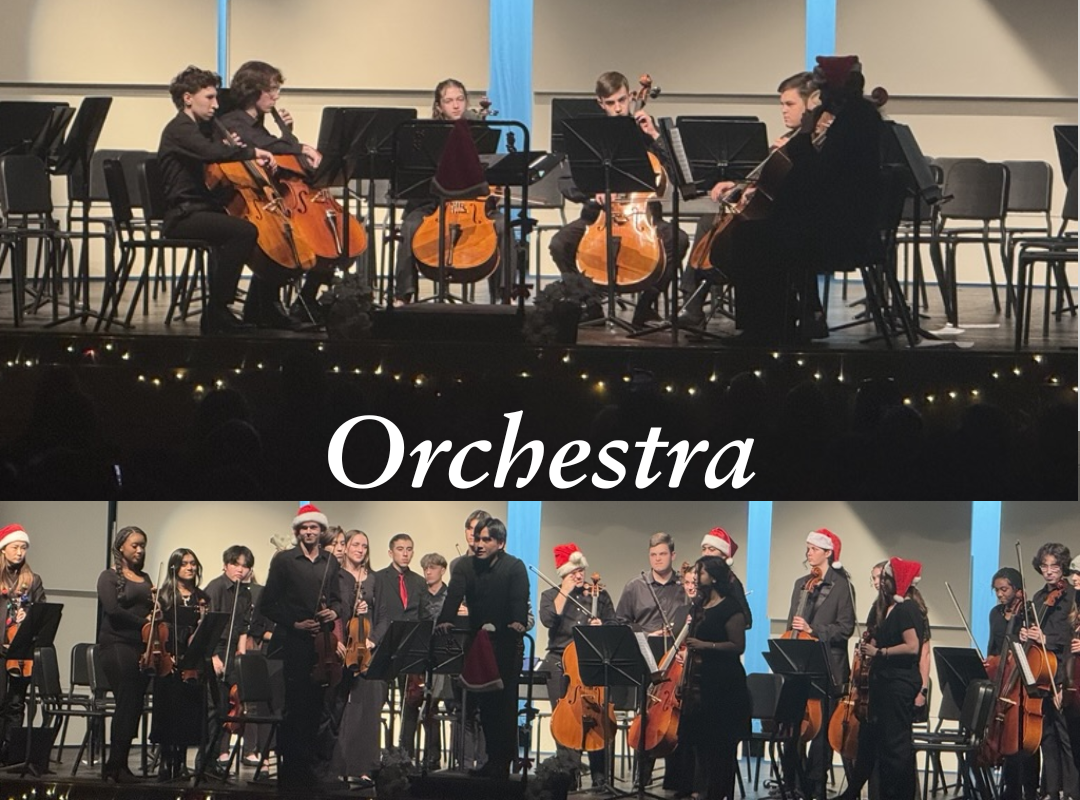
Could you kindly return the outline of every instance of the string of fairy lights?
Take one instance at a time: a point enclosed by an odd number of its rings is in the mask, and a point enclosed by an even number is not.
[[[824,387],[855,387],[864,379],[890,377],[891,369],[881,370],[881,353],[874,360],[848,353],[785,353],[737,354],[714,351],[711,357],[698,357],[688,369],[672,363],[657,373],[657,357],[645,358],[638,364],[612,368],[610,355],[595,358],[582,351],[561,347],[527,347],[515,366],[500,367],[515,381],[581,380],[598,398],[615,392],[620,384],[633,384],[636,372],[646,372],[662,395],[696,399],[724,388],[736,373],[750,373],[764,381],[791,385],[810,380]],[[232,367],[195,363],[194,357],[172,366],[152,365],[150,353],[138,353],[139,345],[128,340],[70,340],[58,355],[26,354],[29,343],[0,363],[0,375],[51,364],[125,368],[135,383],[154,392],[182,386],[197,401],[213,391],[241,386],[248,376],[281,373],[282,362],[269,356],[244,356]],[[937,362],[924,361],[920,374],[898,379],[905,405],[925,410],[946,405],[979,402],[1002,387],[1024,385],[1077,394],[1075,363],[1070,354],[1054,355],[1036,353],[1005,356],[979,356],[986,370],[966,369],[966,379],[948,377],[954,369],[938,371],[931,367]],[[465,366],[440,363],[437,355],[421,368],[414,364],[426,358],[382,348],[350,348],[348,360],[340,356],[344,351],[328,353],[324,342],[312,345],[328,362],[326,374],[412,386],[413,391],[441,396],[444,386],[485,379],[494,366],[484,372]],[[901,362],[884,361],[902,375]]]

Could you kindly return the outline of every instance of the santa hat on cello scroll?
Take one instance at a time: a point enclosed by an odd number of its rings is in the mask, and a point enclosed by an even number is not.
[[[447,199],[473,199],[483,197],[490,193],[490,188],[486,180],[483,167],[468,122],[464,120],[458,120],[454,123],[440,159],[436,174],[431,183],[432,192],[435,196]]]

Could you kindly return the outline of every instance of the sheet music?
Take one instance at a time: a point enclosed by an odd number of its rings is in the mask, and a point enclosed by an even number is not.
[[[649,645],[646,634],[642,632],[635,632],[635,638],[638,642],[639,648],[644,659],[650,674],[658,672],[659,668]]]
[[[660,120],[662,130],[664,134],[679,173],[679,185],[680,193],[684,200],[690,200],[700,195],[695,182],[687,153],[679,130],[668,117]]]
[[[1022,672],[1024,682],[1026,686],[1030,687],[1035,685],[1035,678],[1031,670],[1023,645],[1019,642],[1012,642],[1015,659]]]

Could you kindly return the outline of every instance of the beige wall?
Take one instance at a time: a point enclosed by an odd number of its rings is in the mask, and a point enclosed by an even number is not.
[[[1014,0],[917,0],[901,5],[885,0],[838,0],[837,50],[861,55],[870,85],[884,85],[894,97],[885,112],[911,126],[927,155],[1046,160],[1057,167],[1051,125],[1077,122],[1076,0],[1019,3]],[[596,75],[614,67],[633,77],[648,70],[665,92],[651,105],[654,115],[755,113],[768,123],[771,136],[781,132],[773,91],[778,80],[804,67],[803,0],[771,0],[704,3],[697,0],[543,1],[534,4],[534,86],[533,143],[540,148],[549,142],[551,96],[590,95]],[[301,140],[315,142],[321,109],[328,105],[406,106],[426,114],[433,84],[452,74],[477,92],[488,83],[488,3],[476,0],[451,5],[434,0],[400,0],[394,4],[337,0],[232,0],[230,63],[233,69],[248,58],[268,58],[283,68],[288,81],[282,105],[293,111]],[[79,0],[4,0],[5,25],[0,30],[0,99],[60,99],[76,104],[87,94],[109,94],[116,98],[99,146],[155,149],[161,128],[174,112],[163,87],[186,63],[214,66],[216,21],[214,0],[83,3]],[[986,282],[978,248],[961,249],[960,279]],[[288,31],[289,46],[268,45],[279,31]],[[1059,175],[1054,204],[1059,207],[1065,189]],[[543,247],[544,273],[555,273]],[[555,222],[556,215],[540,212],[541,222]]]

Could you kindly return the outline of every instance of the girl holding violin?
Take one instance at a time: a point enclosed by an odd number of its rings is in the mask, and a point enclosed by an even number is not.
[[[826,734],[838,694],[849,678],[848,642],[854,631],[855,615],[849,576],[840,561],[841,538],[828,529],[822,528],[808,533],[805,542],[805,560],[810,572],[796,580],[793,588],[789,610],[790,630],[798,638],[811,638],[826,642],[831,671],[835,684],[833,693],[819,701],[821,731],[811,742],[805,772],[806,786],[802,787],[806,796],[811,796],[823,780],[828,765],[832,763],[832,752]],[[791,758],[802,758],[801,746],[792,753],[785,747],[784,756]],[[784,773],[793,782],[796,772],[792,763]]]
[[[1065,655],[1071,651],[1074,629],[1070,622],[1070,613],[1076,603],[1076,592],[1065,578],[1064,572],[1071,559],[1069,547],[1059,543],[1047,543],[1039,548],[1031,561],[1045,583],[1033,596],[1031,610],[1019,632],[1019,639],[1057,657],[1051,688],[1043,701],[1043,736],[1041,745],[1043,768],[1042,788],[1044,794],[1052,798],[1062,797],[1080,798],[1080,779],[1072,751],[1072,744],[1062,705],[1062,688],[1065,683]]]
[[[682,704],[678,736],[680,744],[690,745],[694,750],[696,763],[694,784],[704,789],[702,800],[721,800],[734,797],[738,745],[750,734],[750,698],[745,672],[740,660],[745,648],[746,625],[740,588],[732,579],[731,569],[724,558],[706,555],[696,562],[697,593],[693,605],[689,632],[686,639],[687,659],[683,669]]]
[[[144,631],[151,633],[156,626],[151,618],[154,607],[152,579],[143,570],[148,535],[136,526],[126,526],[117,531],[111,546],[113,566],[100,574],[97,584],[97,597],[102,614],[97,640],[97,645],[103,670],[113,693],[116,703],[111,725],[111,737],[108,758],[103,770],[104,779],[127,784],[137,780],[128,767],[128,758],[132,741],[137,732],[146,690],[150,677],[140,666],[146,643],[142,640]]]
[[[293,118],[286,109],[276,107],[285,79],[280,69],[262,61],[248,61],[241,65],[233,77],[229,89],[229,105],[233,107],[221,115],[220,120],[226,129],[245,143],[278,156],[297,156],[302,166],[313,170],[321,164],[322,156],[313,145],[301,143],[292,130]],[[281,270],[269,269],[264,265],[252,277],[244,308],[244,321],[265,327],[284,329],[296,327],[306,319],[301,306],[297,306],[295,319],[281,311],[279,289],[286,276]],[[332,272],[325,263],[306,272],[300,292],[309,308],[314,308],[319,287],[329,282]],[[271,133],[265,124],[268,115],[273,117],[278,133]]]
[[[367,789],[375,785],[372,776],[380,761],[381,712],[383,699],[381,682],[367,680],[362,674],[375,643],[369,639],[370,631],[371,603],[375,592],[375,576],[370,567],[370,548],[368,535],[362,531],[354,529],[345,532],[345,552],[341,570],[350,575],[358,589],[352,601],[353,619],[358,639],[354,644],[357,651],[357,661],[354,668],[346,658],[348,674],[343,683],[347,688],[347,701],[344,709],[334,762],[337,773],[346,776],[352,788]],[[353,632],[350,624],[350,637]]]
[[[992,580],[992,588],[999,603],[989,613],[989,637],[987,645],[987,668],[991,678],[996,679],[1005,651],[1005,641],[1015,641],[1024,618],[1023,613],[1024,597],[1021,574],[1015,568],[1003,567],[996,572]],[[1014,755],[1005,756],[1002,765],[1002,800],[1034,800],[1039,797],[1040,761],[1038,751],[1029,756],[1022,751]]]
[[[0,529],[0,609],[4,622],[4,636],[0,644],[0,652],[11,641],[26,616],[28,606],[45,601],[46,597],[41,577],[32,571],[26,557],[30,546],[29,535],[21,525],[11,524]],[[22,725],[25,696],[31,680],[31,674],[28,669],[32,662],[10,661],[0,674],[0,757],[8,747],[8,735],[11,730]],[[0,758],[0,763],[8,763],[4,758]]]
[[[924,626],[923,617],[912,597],[911,589],[920,576],[921,566],[919,562],[893,557],[887,562],[881,574],[875,616],[877,624],[871,637],[860,645],[860,658],[872,660],[870,667],[867,718],[860,725],[858,756],[846,791],[839,796],[845,800],[855,800],[876,766],[879,777],[879,797],[883,800],[909,800],[914,796],[916,769],[911,732],[916,699],[922,683],[919,662]]]
[[[243,326],[228,308],[236,296],[241,269],[255,250],[258,230],[251,222],[227,215],[222,198],[206,187],[206,165],[221,162],[255,160],[268,168],[273,162],[272,154],[243,141],[233,134],[227,140],[213,124],[218,104],[217,94],[222,80],[216,73],[191,66],[175,77],[168,88],[179,113],[162,130],[158,153],[166,205],[163,231],[168,238],[200,240],[212,245],[213,257],[208,265],[209,299],[201,324],[202,333],[234,333]]]
[[[150,739],[159,746],[159,780],[168,781],[187,777],[185,760],[187,747],[200,745],[202,732],[207,728],[202,687],[196,675],[182,674],[177,668],[154,676],[154,711]],[[186,653],[187,645],[209,604],[209,597],[199,586],[202,574],[201,563],[193,551],[180,547],[171,554],[166,565],[167,573],[159,590],[159,602],[162,621],[169,634],[165,646],[171,653],[175,665]]]
[[[573,643],[573,629],[579,625],[601,625],[604,621],[615,620],[614,605],[606,589],[600,589],[596,596],[596,617],[589,613],[593,602],[592,587],[587,584],[585,573],[588,563],[583,552],[573,543],[555,545],[554,556],[557,573],[561,580],[560,587],[546,589],[540,596],[539,615],[541,624],[548,629],[548,645],[543,667],[550,673],[547,683],[548,693],[553,709],[560,703],[568,701],[567,693],[568,685],[580,684],[580,676],[564,674],[563,659],[564,650]],[[603,789],[607,784],[607,746],[600,749],[588,750],[588,755],[592,784],[595,789]],[[580,750],[557,740],[556,750],[566,755],[575,754],[575,760],[580,760]],[[553,716],[552,726],[555,731],[556,720]]]

